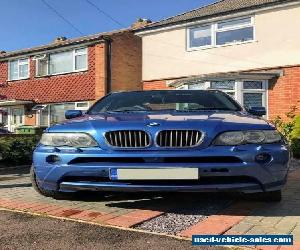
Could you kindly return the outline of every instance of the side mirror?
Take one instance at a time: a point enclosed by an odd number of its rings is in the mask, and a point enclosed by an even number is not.
[[[70,119],[82,116],[83,114],[84,113],[80,110],[67,110],[65,113],[65,117],[66,119]]]
[[[246,109],[248,113],[249,113],[256,116],[261,116],[259,117],[266,115],[266,111],[265,107],[251,107],[247,109]]]

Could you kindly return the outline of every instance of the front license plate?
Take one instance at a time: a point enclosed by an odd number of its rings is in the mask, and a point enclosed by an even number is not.
[[[199,177],[198,168],[162,168],[156,169],[158,168],[154,169],[111,169],[111,179],[114,180],[197,180]]]

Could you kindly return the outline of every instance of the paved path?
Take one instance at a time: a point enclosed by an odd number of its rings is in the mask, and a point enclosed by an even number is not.
[[[63,217],[78,220],[90,221],[96,223],[125,228],[135,228],[190,238],[194,234],[293,234],[296,242],[300,242],[300,162],[293,162],[293,170],[290,174],[288,183],[284,190],[283,201],[279,203],[268,203],[246,200],[242,197],[229,195],[193,194],[112,194],[75,197],[77,198],[72,200],[56,200],[41,196],[32,189],[29,179],[28,170],[20,171],[0,172],[0,207],[59,217]],[[292,247],[279,249],[286,249],[300,250],[300,244]],[[279,250],[278,247],[257,247],[261,249]]]

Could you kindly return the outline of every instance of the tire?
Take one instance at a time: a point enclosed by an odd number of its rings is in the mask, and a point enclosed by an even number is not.
[[[282,199],[282,192],[281,190],[277,190],[275,191],[271,191],[262,193],[261,195],[262,195],[261,199],[262,201],[273,202],[280,202]]]
[[[40,194],[44,196],[49,197],[60,200],[68,198],[68,195],[65,193],[64,193],[57,191],[47,190],[40,187],[37,181],[35,172],[33,166],[32,166],[30,170],[30,177],[32,184],[33,187],[35,191],[36,191]]]

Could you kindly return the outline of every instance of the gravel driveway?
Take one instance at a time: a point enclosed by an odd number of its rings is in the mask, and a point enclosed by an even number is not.
[[[178,203],[178,207],[172,209],[166,213],[160,216],[145,222],[135,227],[137,228],[153,232],[166,233],[170,235],[175,235],[182,231],[199,222],[205,219],[210,215],[215,214],[232,204],[233,201],[228,198],[222,198],[221,196],[210,194],[215,199],[207,199],[207,194],[199,194],[199,198],[194,200],[194,202],[187,202],[182,198],[177,200],[187,205],[181,207]],[[191,195],[187,193],[187,196]],[[184,194],[181,194],[182,197]],[[197,196],[195,194],[192,195]]]

